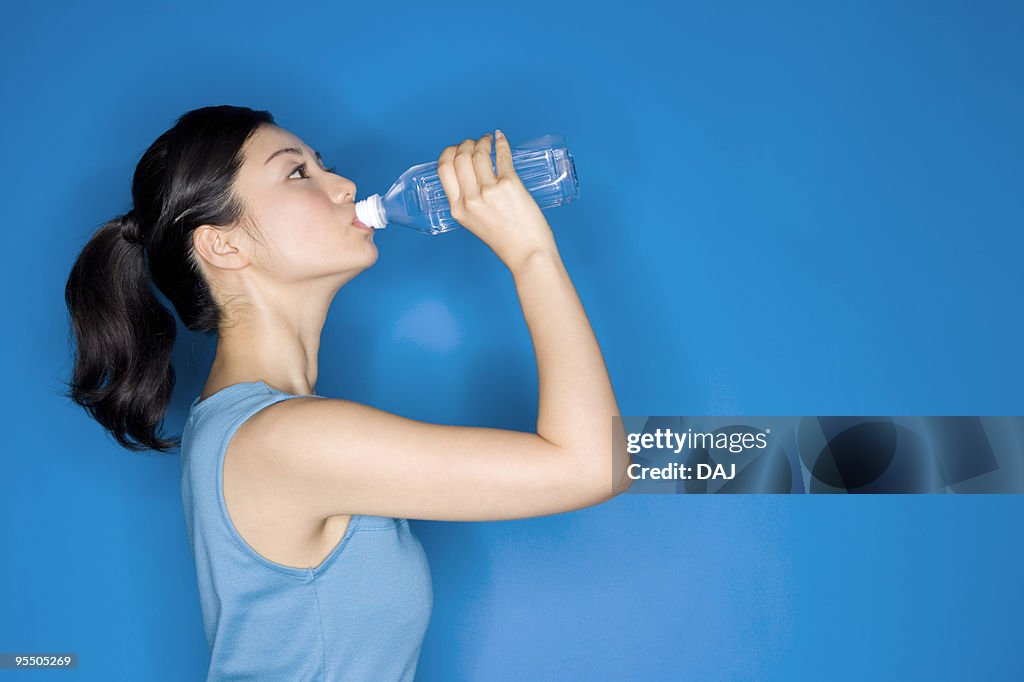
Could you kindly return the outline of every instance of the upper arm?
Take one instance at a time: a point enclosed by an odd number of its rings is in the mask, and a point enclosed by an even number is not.
[[[418,519],[480,521],[533,517],[580,509],[608,499],[619,491],[612,492],[611,443],[605,450],[572,453],[534,433],[492,428],[440,425],[409,419],[353,401],[314,397],[288,399],[265,408],[253,418],[253,446],[245,448],[262,474],[275,482],[277,492],[319,519],[343,513]]]

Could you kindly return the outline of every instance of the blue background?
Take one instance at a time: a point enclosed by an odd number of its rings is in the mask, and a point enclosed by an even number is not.
[[[500,127],[513,143],[548,133],[565,134],[579,170],[582,199],[546,214],[601,345],[624,415],[1022,414],[1022,334],[1024,5],[1006,2],[626,3],[266,3],[5,3],[0,11],[0,69],[4,86],[0,218],[6,238],[3,260],[5,450],[0,460],[0,651],[78,651],[83,679],[202,679],[208,658],[181,511],[178,456],[130,454],[59,393],[72,368],[63,288],[72,262],[95,228],[129,209],[131,172],[145,148],[189,108],[226,103],[265,109],[359,185],[359,197],[383,191],[411,164],[435,159],[443,147]],[[412,522],[431,559],[436,601],[418,680],[1007,679],[1023,675],[1020,496],[623,496],[595,508],[535,519],[487,523]],[[380,261],[339,292],[323,333],[317,391],[429,421],[533,430],[536,416],[536,365],[511,277],[487,247],[464,229],[431,238],[393,225],[376,235]],[[175,348],[178,382],[165,433],[178,435],[188,404],[203,388],[213,341],[185,333]]]

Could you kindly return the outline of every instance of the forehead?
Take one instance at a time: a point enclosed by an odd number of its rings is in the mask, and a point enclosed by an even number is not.
[[[246,147],[246,162],[250,162],[257,166],[263,166],[267,158],[277,150],[287,147],[294,147],[316,156],[314,152],[296,135],[284,129],[270,125],[262,125],[250,138]]]

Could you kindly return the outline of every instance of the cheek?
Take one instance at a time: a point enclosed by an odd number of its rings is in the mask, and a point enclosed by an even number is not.
[[[338,208],[322,198],[318,197],[304,202],[295,202],[284,217],[288,224],[293,226],[295,234],[302,239],[312,241],[320,241],[337,236],[340,221]]]
[[[275,206],[269,213],[272,217],[275,235],[282,251],[307,248],[321,242],[332,233],[331,217],[324,208],[309,201],[293,201]]]
[[[333,267],[334,262],[351,250],[350,241],[362,236],[354,229],[345,225],[338,207],[320,198],[291,194],[277,196],[274,201],[265,195],[260,220],[264,221],[268,239],[273,239],[269,256],[275,263],[271,266],[279,271],[288,270],[297,274],[307,271],[310,266],[323,265]]]
[[[337,260],[338,256],[346,251],[346,235],[336,214],[330,214],[325,211],[311,211],[300,216],[293,214],[293,219],[281,237],[280,251],[290,262],[306,266],[320,264],[327,264]]]

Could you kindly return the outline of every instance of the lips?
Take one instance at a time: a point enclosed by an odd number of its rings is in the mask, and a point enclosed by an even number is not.
[[[373,232],[375,229],[363,223],[356,217],[353,221],[353,225],[360,228]]]

